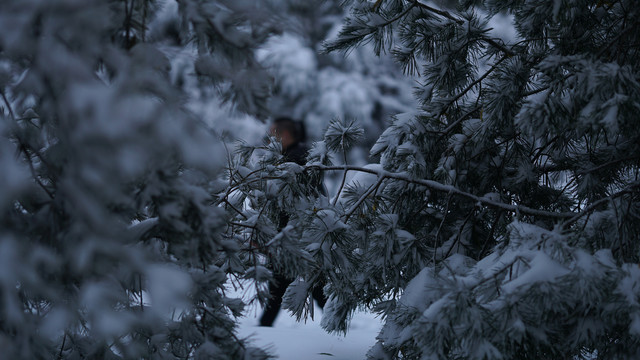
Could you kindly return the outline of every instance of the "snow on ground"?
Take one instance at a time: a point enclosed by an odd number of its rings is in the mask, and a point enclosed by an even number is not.
[[[375,338],[382,325],[381,321],[373,314],[366,312],[355,313],[349,330],[346,336],[329,334],[321,328],[320,323],[322,311],[316,305],[314,320],[309,319],[305,322],[297,322],[285,309],[281,310],[272,328],[258,326],[258,320],[263,311],[259,307],[251,306],[246,310],[245,317],[240,319],[239,330],[239,336],[243,338],[250,337],[253,344],[266,349],[280,360],[354,360],[365,359],[367,351],[375,344]]]

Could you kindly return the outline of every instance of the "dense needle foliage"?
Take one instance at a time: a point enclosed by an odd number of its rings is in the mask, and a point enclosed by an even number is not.
[[[302,312],[301,300],[320,270],[330,281],[326,289],[331,297],[322,323],[330,331],[346,331],[350,313],[359,306],[372,306],[386,321],[369,358],[480,359],[635,358],[638,354],[640,323],[638,298],[640,133],[637,115],[640,108],[638,6],[632,1],[501,1],[449,2],[441,7],[416,0],[347,1],[352,11],[337,39],[327,44],[328,51],[347,50],[371,42],[376,52],[390,52],[406,71],[421,77],[416,94],[422,104],[416,112],[398,115],[370,151],[381,160],[366,167],[332,166],[331,155],[340,157],[361,133],[350,121],[334,121],[323,140],[314,145],[306,170],[359,172],[328,199],[314,200],[298,190],[300,208],[293,211],[286,233],[294,232],[314,260],[311,266],[299,266],[301,281],[290,288],[290,309]],[[487,27],[491,16],[510,16],[514,25],[509,43]],[[276,181],[283,182],[282,167],[263,167]],[[289,181],[276,188],[294,190],[296,184]]]
[[[344,197],[361,205],[355,216],[345,213],[349,251],[356,255],[354,276],[330,286],[338,308],[369,304],[385,315],[385,324],[370,358],[481,359],[636,358],[639,349],[638,274],[640,221],[640,131],[637,113],[640,109],[640,29],[638,19],[640,9],[635,1],[461,1],[439,6],[423,1],[383,0],[374,2],[350,1],[352,11],[338,39],[328,45],[328,50],[345,50],[369,41],[380,51],[389,51],[407,72],[419,74],[422,84],[416,91],[421,104],[416,114],[399,115],[370,151],[381,156],[377,180],[370,185],[350,187]],[[493,15],[510,16],[514,26],[513,41],[505,42],[489,29],[488,21]]]

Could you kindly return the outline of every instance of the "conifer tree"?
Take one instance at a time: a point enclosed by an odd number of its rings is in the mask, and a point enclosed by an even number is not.
[[[421,103],[416,112],[398,115],[370,151],[381,158],[378,164],[363,167],[332,165],[332,155],[339,155],[363,134],[353,121],[334,120],[322,141],[315,144],[304,168],[278,163],[276,150],[271,152],[274,163],[248,177],[265,190],[253,193],[292,207],[289,225],[264,246],[283,247],[286,239],[301,238],[303,260],[296,265],[299,281],[289,287],[287,307],[299,315],[308,307],[310,283],[326,276],[329,299],[322,322],[328,331],[346,331],[351,313],[360,306],[371,307],[384,317],[385,324],[368,355],[370,359],[545,359],[573,358],[630,359],[640,356],[639,258],[640,208],[640,129],[637,124],[640,107],[640,27],[638,23],[640,7],[633,1],[466,1],[433,3],[415,0],[346,1],[351,11],[337,40],[327,44],[327,51],[347,51],[368,42],[379,52],[389,51],[407,72],[421,77],[416,94]],[[295,179],[302,172],[337,171],[363,174],[327,197],[306,193]],[[488,28],[489,18],[502,13],[512,18],[515,41],[504,41]]]
[[[638,242],[640,207],[640,136],[637,113],[640,102],[639,29],[637,4],[633,1],[525,1],[462,1],[450,7],[440,7],[419,1],[382,0],[376,2],[352,1],[352,11],[339,39],[328,46],[329,50],[345,49],[368,40],[381,49],[388,49],[407,72],[419,72],[423,85],[417,92],[422,105],[417,115],[397,117],[371,150],[382,157],[378,180],[370,189],[355,190],[352,199],[372,204],[349,218],[365,243],[357,274],[368,274],[350,279],[359,302],[373,304],[385,317],[385,325],[369,358],[480,359],[635,358],[638,354]],[[487,18],[502,12],[512,17],[517,37],[511,44],[494,37],[487,27]],[[344,290],[333,291],[339,307],[351,302]]]
[[[265,118],[265,103],[271,81],[253,55],[256,48],[279,28],[265,5],[251,1],[208,1],[182,0],[176,3],[151,0],[67,0],[63,1],[13,0],[0,2],[0,277],[0,344],[3,359],[166,359],[170,358],[267,359],[267,352],[253,347],[235,334],[235,318],[242,313],[243,301],[225,296],[224,285],[230,273],[242,277],[248,265],[239,260],[240,243],[226,232],[228,215],[217,194],[226,188],[223,178],[226,152],[220,139],[185,107],[189,94],[179,83],[171,62],[176,50],[189,51],[200,86],[217,86],[213,96],[232,101],[239,110]],[[174,11],[168,26],[157,15]]]

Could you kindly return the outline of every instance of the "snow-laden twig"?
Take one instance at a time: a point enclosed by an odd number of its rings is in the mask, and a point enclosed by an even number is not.
[[[570,219],[578,214],[571,212],[554,212],[535,209],[521,205],[509,204],[493,200],[483,196],[478,196],[474,194],[463,191],[451,185],[446,185],[433,180],[411,178],[407,173],[397,173],[380,170],[375,170],[362,167],[349,165],[343,166],[327,166],[319,164],[309,164],[303,167],[306,169],[313,169],[327,171],[356,171],[368,173],[376,175],[381,179],[393,179],[424,186],[434,191],[445,192],[464,197],[484,205],[526,215],[536,216],[559,219]],[[356,205],[358,205],[363,201],[359,201]]]
[[[351,216],[370,194],[374,192],[382,183],[386,179],[393,179],[424,186],[430,190],[447,193],[460,196],[476,202],[483,205],[519,214],[556,219],[563,221],[560,227],[565,228],[596,209],[606,202],[632,192],[640,187],[640,183],[635,183],[607,197],[597,200],[580,212],[557,212],[541,210],[532,208],[522,205],[505,203],[482,196],[476,195],[459,189],[454,186],[443,184],[434,180],[422,179],[416,179],[405,173],[401,173],[378,170],[352,165],[336,165],[330,166],[319,164],[308,164],[302,167],[305,170],[338,171],[354,171],[372,174],[378,177],[377,182],[370,187],[345,214],[347,221]],[[251,183],[257,180],[248,176],[243,179],[243,183]],[[260,177],[260,180],[269,179],[278,179],[278,176],[271,176],[267,177]]]
[[[464,20],[457,18],[449,13],[449,12],[435,8],[423,3],[418,0],[413,0],[413,4],[421,8],[431,12],[435,13],[455,22],[459,24],[460,25],[464,24]]]

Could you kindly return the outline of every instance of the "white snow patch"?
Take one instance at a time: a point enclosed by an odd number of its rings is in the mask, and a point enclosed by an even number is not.
[[[315,305],[314,313],[315,317],[304,322],[298,322],[286,310],[282,309],[275,322],[273,327],[258,327],[258,319],[263,310],[258,307],[250,305],[245,312],[245,317],[240,320],[238,333],[241,338],[249,337],[252,345],[266,348],[280,360],[343,360],[364,359],[368,350],[376,343],[376,337],[382,325],[381,321],[369,312],[360,311],[355,313],[351,321],[349,330],[345,336],[328,334],[320,325],[322,310]],[[239,289],[235,294],[230,288],[228,296],[243,296],[243,290]],[[251,291],[247,291],[244,295],[245,298],[252,296]],[[248,285],[244,289],[254,289]]]
[[[551,282],[562,276],[567,274],[569,270],[555,261],[543,252],[538,252],[536,256],[529,263],[529,269],[525,271],[515,279],[507,283],[502,286],[504,292],[511,293],[521,287],[530,286],[536,283],[545,282]]]

